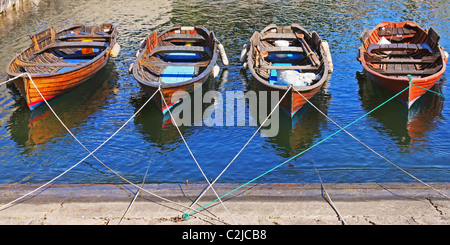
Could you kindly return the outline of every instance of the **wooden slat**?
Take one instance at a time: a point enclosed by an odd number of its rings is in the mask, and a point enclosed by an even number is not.
[[[207,47],[199,46],[156,46],[151,52],[150,56],[157,53],[164,52],[198,52],[209,53],[210,51],[211,50]]]
[[[376,50],[377,51],[385,51],[412,50],[417,50],[415,49],[422,50],[428,50],[428,49],[419,44],[408,44],[400,43],[396,44],[397,43],[393,44],[370,44],[368,48],[367,52],[370,53]]]
[[[368,55],[366,53],[364,58],[366,62],[375,63],[385,64],[392,63],[413,64],[429,64],[433,63],[438,59],[440,58],[440,54],[436,54],[432,56],[425,56],[420,59],[403,58],[399,58],[385,59],[375,57],[371,57]]]
[[[264,65],[260,67],[261,69],[278,70],[317,70],[318,68],[318,66],[307,65],[301,66],[264,66]]]
[[[163,39],[164,41],[177,40],[200,40],[202,41],[206,39],[202,36],[198,34],[182,34],[174,33],[169,35]]]
[[[261,40],[276,39],[294,39],[297,37],[292,33],[269,33],[265,35],[261,38]]]
[[[385,75],[419,75],[426,76],[434,74],[439,71],[442,67],[443,66],[436,66],[438,67],[428,69],[420,70],[394,70],[390,68],[389,68],[386,70],[375,70],[379,73]]]
[[[63,62],[57,63],[46,63],[30,62],[20,61],[19,59],[15,59],[17,60],[15,61],[18,66],[29,67],[75,67],[80,65],[84,63],[67,63]]]
[[[260,51],[273,52],[306,52],[302,49],[304,48],[298,47],[290,46],[288,47],[268,47],[260,48]]]

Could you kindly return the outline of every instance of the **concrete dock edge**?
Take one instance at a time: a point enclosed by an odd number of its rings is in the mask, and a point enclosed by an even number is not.
[[[338,216],[338,212],[347,225],[448,225],[450,221],[450,200],[438,192],[421,184],[389,183],[345,184],[265,184],[254,184],[246,186],[222,198],[223,205],[219,202],[209,203],[217,198],[210,189],[194,208],[198,209],[202,205],[208,205],[199,213],[192,214],[187,221],[180,218],[190,205],[206,187],[202,182],[192,184],[148,184],[143,187],[152,194],[143,190],[124,217],[124,215],[138,188],[130,185],[111,184],[99,185],[87,184],[65,185],[52,185],[22,199],[10,206],[0,211],[0,225],[101,225],[127,224],[182,225],[236,224],[243,225],[343,225],[342,221]],[[38,185],[0,185],[0,207],[39,187]],[[217,184],[213,187],[219,195],[223,195],[237,188],[240,184]],[[446,183],[432,183],[432,187],[448,196],[450,192],[450,185]],[[324,188],[336,209],[335,211],[324,193]],[[164,200],[154,195],[162,196]]]

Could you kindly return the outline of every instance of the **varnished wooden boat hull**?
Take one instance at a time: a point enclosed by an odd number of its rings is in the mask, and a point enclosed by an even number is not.
[[[191,94],[207,80],[213,72],[213,68],[216,64],[218,56],[218,49],[215,37],[213,31],[209,32],[205,27],[195,27],[195,29],[190,30],[191,34],[187,31],[183,34],[178,33],[183,31],[181,26],[175,25],[158,34],[154,32],[147,36],[145,40],[144,45],[140,47],[139,54],[133,65],[132,71],[133,75],[148,96],[154,96],[151,98],[164,115],[171,109],[178,104],[185,98]],[[205,47],[210,49],[207,53],[208,59],[197,62],[183,62],[187,66],[195,66],[201,63],[202,70],[190,79],[174,83],[166,83],[161,81],[162,73],[166,67],[176,65],[175,62],[165,62],[152,53],[159,48],[183,48],[183,46],[176,46],[171,42],[182,42],[187,39],[201,32],[202,43],[199,47]],[[188,92],[178,94],[177,99],[171,97],[178,91]],[[147,69],[152,69],[153,73],[149,74]],[[160,88],[162,92],[155,92]],[[174,32],[179,32],[172,36]],[[155,63],[155,66],[150,65]]]
[[[396,23],[386,22],[379,23],[372,31],[365,30],[361,36],[362,45],[358,49],[358,55],[357,59],[362,65],[364,69],[372,80],[382,88],[394,96],[404,90],[406,90],[395,97],[409,108],[424,94],[438,81],[445,71],[447,59],[444,54],[443,48],[439,47],[438,40],[429,41],[431,29],[429,31],[425,31],[414,23],[410,21]],[[371,60],[367,58],[370,45],[375,44],[381,39],[379,35],[381,28],[388,30],[392,30],[396,28],[402,30],[407,30],[400,34],[395,33],[394,38],[404,38],[406,42],[399,42],[399,44],[416,44],[427,43],[431,48],[434,54],[438,56],[433,64],[436,64],[436,71],[432,74],[425,74],[421,75],[419,71],[411,70],[412,80],[407,70],[400,72],[401,76],[395,73],[391,74],[387,71],[383,73],[378,70],[371,64]],[[411,28],[416,33],[409,33]],[[430,69],[434,68],[430,64]],[[414,84],[410,87],[411,82]]]
[[[81,24],[76,24],[63,29],[57,32],[50,28],[31,36],[32,44],[13,58],[9,64],[6,71],[9,77],[21,76],[14,80],[14,83],[24,97],[29,108],[32,110],[44,102],[69,91],[80,85],[93,76],[106,65],[111,55],[112,48],[116,43],[118,32],[115,27],[108,23],[97,26],[85,26]],[[96,47],[97,44],[100,50],[95,53],[83,52],[90,47]],[[55,52],[62,52],[66,57],[55,56]],[[69,67],[69,69],[59,71],[58,67]],[[41,70],[46,67],[51,70]],[[90,33],[84,32],[89,29]],[[75,55],[77,49],[79,54]],[[46,58],[39,58],[44,55]],[[101,30],[108,31],[102,33]],[[28,72],[29,76],[24,74]]]
[[[91,64],[75,71],[72,71],[67,74],[62,73],[57,75],[41,76],[32,76],[35,86],[27,76],[14,80],[15,85],[26,99],[27,104],[30,109],[34,109],[35,108],[44,102],[43,96],[46,101],[63,94],[75,88],[96,74],[99,70],[105,66],[109,59],[109,53],[104,55]]]
[[[289,115],[293,117],[297,111],[301,109],[307,102],[307,100],[311,100],[320,90],[323,86],[323,83],[316,87],[308,90],[297,88],[297,92],[292,88],[289,90],[284,98],[280,103],[280,107]],[[263,91],[268,91],[267,98],[271,98],[270,92],[277,92],[280,100],[286,92],[287,88],[282,86],[271,86],[264,82],[257,81],[258,88]]]

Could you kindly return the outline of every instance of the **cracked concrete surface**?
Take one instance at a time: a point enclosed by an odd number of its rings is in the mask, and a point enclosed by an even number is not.
[[[179,225],[235,224],[233,218],[239,225],[341,225],[343,220],[350,225],[448,225],[450,221],[450,200],[439,193],[420,184],[325,184],[324,186],[336,210],[330,204],[325,198],[320,184],[257,184],[243,188],[222,199],[229,212],[218,202],[209,205],[200,212],[192,215],[187,221],[180,218],[187,208],[207,185],[201,183],[187,184],[145,184],[144,189],[170,200],[169,202],[143,191],[126,213],[137,189],[129,185],[54,185],[19,201],[11,206],[0,211],[0,224],[7,225],[66,225],[70,224],[85,225],[124,225],[138,224]],[[20,185],[8,186],[4,185],[0,187],[0,207],[31,191],[38,186]],[[220,196],[236,188],[237,184],[216,184],[214,187]],[[198,208],[214,200],[216,196],[209,190],[194,208]],[[450,186],[445,183],[432,185],[449,197]]]

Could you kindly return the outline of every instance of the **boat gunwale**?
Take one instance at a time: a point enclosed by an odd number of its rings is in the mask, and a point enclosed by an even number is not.
[[[398,23],[404,23],[412,26],[419,29],[420,31],[424,33],[428,36],[428,32],[418,25],[411,21],[397,22],[384,21],[380,23],[371,30],[370,29],[369,34],[365,40],[361,40],[362,44],[358,48],[359,52],[357,58],[363,66],[364,70],[368,71],[370,73],[375,76],[377,76],[383,79],[395,81],[400,82],[405,81],[410,82],[411,79],[406,75],[403,77],[394,77],[380,73],[368,66],[364,56],[365,53],[367,53],[367,47],[365,47],[365,43],[371,36],[375,35],[381,38],[378,34],[375,33],[376,30],[387,25]],[[419,77],[412,78],[412,82],[413,81],[419,82],[425,80],[425,81],[430,80],[436,79],[441,76],[445,72],[446,68],[446,63],[442,49],[438,48],[439,53],[441,57],[439,57],[442,62],[442,66],[440,70],[433,74],[427,76]],[[370,43],[367,44],[370,45]]]
[[[271,84],[268,80],[260,76],[256,71],[252,57],[254,52],[251,48],[252,45],[250,45],[250,51],[249,49],[250,54],[248,57],[248,66],[254,78],[255,78],[265,86],[268,87],[279,90],[284,90],[284,91],[288,90],[290,86],[294,88],[299,92],[304,92],[311,91],[317,88],[322,86],[329,78],[329,65],[324,56],[325,52],[321,46],[319,46],[319,50],[320,50],[319,54],[318,54],[322,61],[318,66],[319,70],[321,65],[323,65],[323,71],[318,73],[323,76],[318,81],[311,85],[307,86],[280,85],[275,84]],[[260,34],[259,42],[263,37],[262,33],[266,32],[271,29],[278,27],[286,27],[297,28],[303,32],[304,34],[308,35],[311,40],[312,34],[310,33],[301,26],[297,24],[293,24],[289,26],[278,26],[274,24],[270,24],[264,28],[259,32],[256,31],[252,36],[250,40],[254,39],[256,34]],[[324,41],[318,35],[320,42]]]
[[[202,72],[191,79],[185,81],[174,83],[155,82],[146,80],[139,74],[138,70],[138,66],[139,62],[143,57],[147,45],[145,45],[139,50],[139,54],[133,64],[133,68],[132,73],[136,80],[140,83],[146,86],[155,88],[156,89],[160,86],[163,88],[174,88],[183,86],[199,82],[205,79],[206,76],[211,73],[213,67],[216,65],[218,57],[218,44],[217,44],[214,32],[208,30],[202,26],[195,26],[194,29],[202,29],[209,36],[204,40],[209,40],[214,42],[214,46],[211,52],[211,59],[208,60],[208,64]],[[158,38],[162,37],[165,34],[170,32],[181,28],[181,25],[175,25],[166,29],[158,34]],[[145,41],[153,32],[146,36]],[[195,66],[195,62],[192,62],[193,66]]]
[[[111,37],[109,41],[109,45],[101,52],[93,58],[88,61],[84,62],[79,66],[72,66],[75,68],[63,72],[47,73],[34,73],[26,72],[18,73],[10,69],[11,65],[17,60],[18,60],[20,56],[28,50],[33,49],[33,43],[30,44],[30,46],[17,53],[14,58],[9,61],[6,69],[6,73],[11,77],[15,77],[25,73],[29,73],[31,77],[40,78],[50,78],[54,77],[67,76],[72,73],[76,74],[79,71],[84,68],[91,65],[100,59],[105,57],[109,55],[109,53],[112,48],[116,43],[118,32],[117,28],[113,25],[113,32],[111,33]],[[75,28],[80,27],[82,24],[78,25],[73,25],[68,27],[64,27],[63,29],[57,31],[56,34]],[[49,44],[41,49],[40,52],[44,52],[51,44]],[[42,32],[51,28],[47,28],[40,32]],[[106,22],[102,24],[107,24]],[[100,24],[96,26],[101,26]]]

